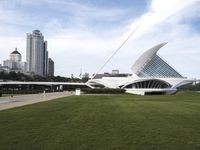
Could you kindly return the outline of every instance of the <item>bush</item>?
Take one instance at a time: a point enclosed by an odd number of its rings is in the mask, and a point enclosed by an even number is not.
[[[125,93],[125,90],[123,89],[112,89],[108,88],[96,89],[87,88],[85,89],[80,89],[86,94],[121,94]]]
[[[197,84],[189,88],[189,90],[196,91],[200,91],[200,84]]]

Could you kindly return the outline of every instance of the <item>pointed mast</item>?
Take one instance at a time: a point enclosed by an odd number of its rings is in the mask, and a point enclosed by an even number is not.
[[[120,43],[120,45],[114,52],[106,61],[99,69],[94,75],[91,79],[91,80],[95,78],[95,77],[107,64],[114,56],[114,55],[118,54],[117,53],[125,44],[136,31],[139,27],[141,25],[138,25],[128,36],[122,43],[121,45]]]

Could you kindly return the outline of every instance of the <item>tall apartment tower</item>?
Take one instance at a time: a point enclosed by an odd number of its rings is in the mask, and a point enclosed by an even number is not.
[[[47,41],[44,41],[44,38],[42,34],[39,30],[34,30],[32,33],[28,33],[27,36],[26,54],[27,66],[27,73],[36,75],[43,76],[43,77],[47,76],[47,72],[48,56],[47,45]]]
[[[48,60],[48,76],[54,76],[54,62],[50,57]]]

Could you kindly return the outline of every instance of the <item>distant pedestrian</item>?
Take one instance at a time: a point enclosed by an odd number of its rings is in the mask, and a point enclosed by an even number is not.
[[[44,89],[43,93],[43,97],[45,97],[45,95],[46,91]]]

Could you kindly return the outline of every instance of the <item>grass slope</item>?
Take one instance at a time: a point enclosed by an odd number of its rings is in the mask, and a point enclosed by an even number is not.
[[[77,96],[69,97],[22,107],[3,111],[0,112],[0,149],[8,149],[29,150],[34,149],[83,150],[149,150],[153,149],[162,150],[191,150],[200,149],[200,94],[194,93],[180,93],[170,96],[145,96],[123,95],[101,96]]]

